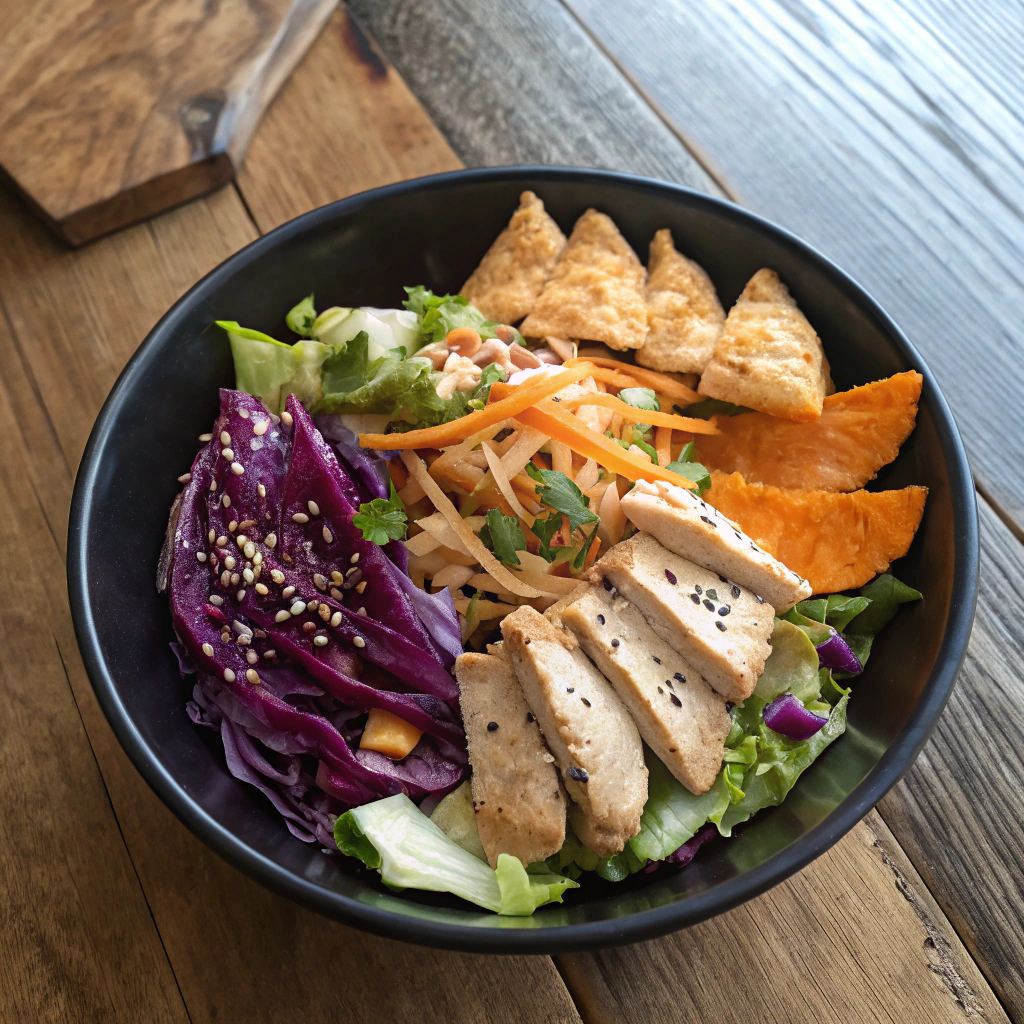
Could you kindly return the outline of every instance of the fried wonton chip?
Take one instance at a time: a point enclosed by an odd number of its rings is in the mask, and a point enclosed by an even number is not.
[[[670,230],[661,228],[655,235],[650,245],[646,294],[649,334],[637,356],[638,364],[657,370],[700,373],[711,358],[725,320],[725,315],[713,284],[703,268],[676,251]]]
[[[602,342],[617,350],[636,349],[642,345],[647,335],[647,315],[644,287],[646,273],[635,253],[608,216],[591,209],[579,218],[552,275],[520,329],[524,335],[531,337],[555,337]]]
[[[459,292],[488,317],[500,323],[513,324],[528,315],[566,245],[566,238],[554,220],[546,212],[542,201],[532,191],[524,191],[520,197],[520,204],[507,225],[484,256],[480,264]]]
[[[920,486],[877,492],[861,490],[850,493],[816,490],[787,490],[763,484],[748,484],[739,473],[712,472],[712,486],[703,497],[764,549],[809,581],[816,595],[860,587],[888,568],[889,564],[907,553],[921,520],[928,489]]]
[[[829,366],[819,338],[775,272],[764,267],[754,275],[729,313],[710,362],[706,366],[698,389],[700,393],[785,419],[801,421],[816,419],[821,413],[824,396],[832,391]]]
[[[923,377],[914,370],[825,397],[821,417],[801,424],[755,412],[717,418],[719,435],[696,437],[696,460],[713,469],[741,473],[747,481],[787,488],[808,488],[835,491],[855,491],[874,479],[879,469],[893,461],[915,424]]]

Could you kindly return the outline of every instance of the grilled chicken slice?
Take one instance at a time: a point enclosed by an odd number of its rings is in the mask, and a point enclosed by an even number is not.
[[[690,490],[660,481],[655,483],[639,481],[620,501],[624,513],[639,529],[652,535],[669,550],[760,595],[780,613],[812,595],[811,585],[799,575],[762,549],[733,523]]]
[[[620,592],[626,599],[637,606],[654,631],[690,661],[719,694],[735,703],[744,700],[753,690],[771,651],[768,641],[773,628],[774,611],[771,605],[755,593],[668,550],[649,534],[639,533],[612,548],[591,570],[588,579]]]
[[[640,736],[629,713],[607,680],[594,668],[569,632],[557,628],[531,607],[524,604],[502,621],[502,633],[517,677],[549,747],[559,765],[567,791],[574,802],[568,814],[577,837],[598,856],[609,856],[622,850],[627,840],[639,832],[641,814],[647,798],[647,775]]]
[[[711,788],[720,770],[724,753],[724,743],[732,723],[723,698],[713,690],[696,669],[652,629],[638,609],[619,594],[614,595],[598,584],[590,586],[562,612],[562,622],[576,637],[587,654],[613,686],[631,714],[644,740],[682,784],[697,796]]]
[[[512,854],[526,865],[549,858],[561,848],[565,840],[566,803],[553,756],[548,750],[507,657],[501,655],[466,653],[457,658],[455,669],[472,770],[472,793],[478,831],[490,865],[496,867],[499,853]]]

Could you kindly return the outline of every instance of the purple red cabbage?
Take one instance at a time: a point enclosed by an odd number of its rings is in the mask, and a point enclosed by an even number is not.
[[[451,666],[459,625],[451,599],[419,592],[395,558],[364,538],[351,521],[360,503],[387,494],[385,466],[353,445],[354,438],[331,428],[329,446],[299,403],[289,398],[286,415],[277,421],[256,397],[224,389],[212,441],[197,454],[189,482],[177,503],[168,579],[172,616],[178,640],[173,648],[183,675],[198,673],[187,710],[192,721],[219,731],[230,773],[265,793],[295,836],[333,850],[333,818],[351,807],[399,792],[417,798],[451,789],[464,776],[467,757]],[[424,732],[415,749],[399,763],[358,746],[365,714],[375,707],[393,712]]]

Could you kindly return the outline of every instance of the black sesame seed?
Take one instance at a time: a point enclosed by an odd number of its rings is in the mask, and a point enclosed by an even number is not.
[[[699,585],[695,584],[694,589],[698,595],[703,593],[702,587]]]
[[[672,681],[669,679],[665,679],[665,683],[670,689],[674,689],[674,685]],[[660,687],[659,690],[660,692]]]
[[[574,691],[574,687],[567,687],[566,690],[567,693],[573,693]]]
[[[757,551],[759,550],[757,546],[757,545],[752,542],[751,542],[750,546],[752,550]]]
[[[738,531],[734,531],[735,535],[737,539],[742,539],[742,534]]]
[[[734,706],[735,706],[734,702],[730,702],[726,701],[725,708],[727,712],[731,711]]]
[[[613,587],[609,579],[606,577],[602,580],[605,591],[612,591]]]
[[[711,525],[715,528],[717,528],[715,523],[711,519],[706,516],[701,515],[700,519],[709,525]]]
[[[720,631],[725,632],[727,629],[726,625],[720,620],[716,620],[716,626]]]
[[[677,695],[673,693],[670,696],[671,701],[675,706],[680,707],[682,706],[682,702]]]
[[[599,614],[597,617],[597,621],[600,625],[604,625],[606,621],[603,614]]]
[[[695,593],[690,595],[690,598],[692,602],[699,605],[701,602],[699,595]]]
[[[536,720],[532,712],[528,712],[526,717],[527,723],[532,723]]]
[[[589,779],[589,775],[586,770],[573,766],[568,769],[568,775],[574,780],[585,784]]]
[[[728,582],[727,578],[719,574],[718,578],[719,578],[720,582],[724,583]]]
[[[669,748],[669,752],[672,753],[673,753],[677,752],[677,748]]]
[[[710,589],[706,592],[708,597],[713,601],[718,601],[718,597],[716,589]]]
[[[664,694],[664,691],[662,687],[658,686],[657,689],[659,694]]]
[[[673,572],[669,569],[665,569],[665,574],[666,578],[671,585],[677,585],[677,578]]]
[[[618,648],[620,646],[620,642],[619,639],[613,639],[611,642],[611,646],[614,648]]]
[[[706,599],[702,602],[705,608],[710,611],[714,611],[715,607],[714,603],[710,599]]]
[[[590,701],[586,698],[585,697],[581,697],[582,702],[585,706],[589,708],[592,706]]]
[[[765,603],[763,597],[759,596],[761,595],[754,595],[759,604],[763,604]]]
[[[526,638],[524,641],[524,645],[528,645],[532,642],[530,638]]]
[[[487,729],[490,733],[498,730],[499,726],[497,722],[492,721],[487,724]]]
[[[725,616],[729,614],[731,609],[727,606],[723,606],[718,609],[718,614],[721,616]]]
[[[741,590],[737,585],[733,585],[731,589],[732,597],[737,600],[741,595]]]
[[[552,398],[554,402],[559,402],[562,400],[556,396]]]
[[[662,664],[661,659],[656,656],[652,656],[653,660],[656,664]]]
[[[686,677],[680,673],[675,673],[673,678],[679,682],[685,684],[686,682]]]

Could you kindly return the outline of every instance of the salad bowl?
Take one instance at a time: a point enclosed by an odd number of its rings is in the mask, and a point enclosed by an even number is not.
[[[101,706],[127,753],[147,781],[184,824],[220,855],[267,886],[317,911],[381,935],[444,948],[510,953],[582,950],[651,938],[729,910],[797,872],[848,832],[908,769],[941,714],[965,654],[974,612],[978,566],[977,515],[972,477],[953,418],[928,368],[899,328],[857,284],[817,252],[780,228],[727,202],[661,182],[602,171],[522,167],[461,171],[387,186],[317,209],[273,231],[225,261],[181,298],[147,336],[115,385],[94,427],[76,480],[69,530],[68,576],[72,610],[83,657]],[[524,188],[540,192],[551,215],[565,226],[590,206],[609,213],[636,250],[666,225],[681,248],[705,268],[728,305],[759,266],[775,267],[820,335],[839,390],[914,368],[925,378],[915,432],[870,489],[926,484],[930,493],[921,528],[898,570],[901,579],[925,595],[880,637],[850,703],[847,733],[803,774],[783,805],[758,814],[727,842],[711,842],[686,870],[639,873],[617,884],[597,880],[527,918],[499,917],[442,894],[391,891],[357,862],[293,840],[265,798],[230,776],[217,745],[191,723],[183,708],[188,691],[169,645],[174,638],[167,602],[153,585],[176,480],[218,411],[218,389],[234,384],[231,352],[215,321],[243,310],[249,327],[272,334],[284,333],[282,312],[311,291],[325,304],[388,306],[405,285],[422,283],[438,292],[457,290],[500,229]]]

